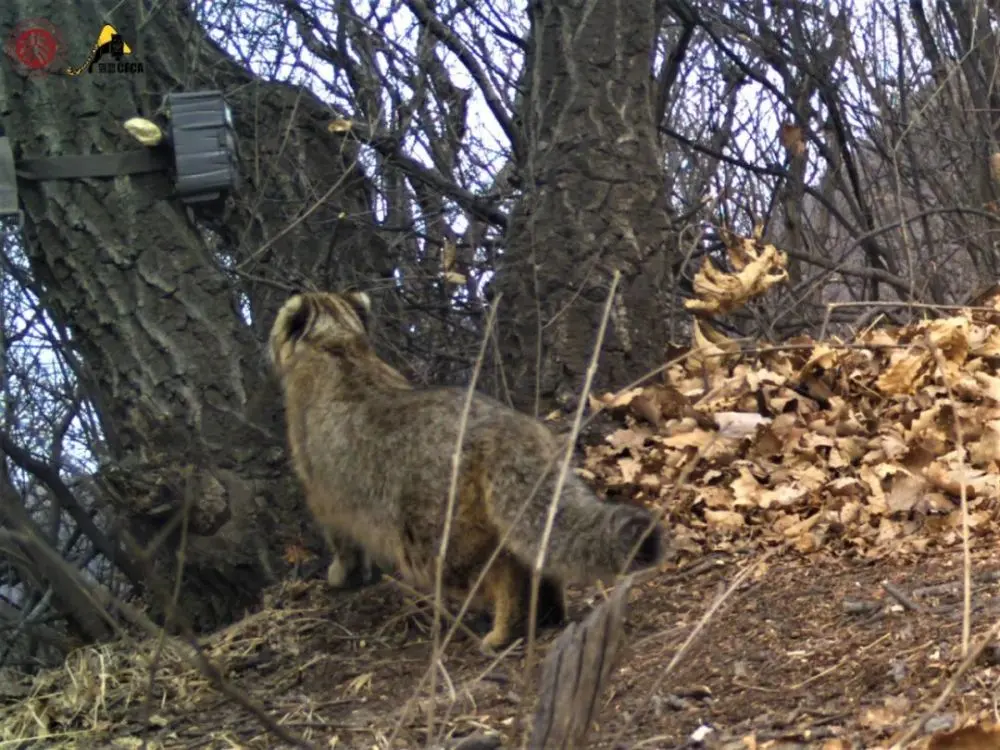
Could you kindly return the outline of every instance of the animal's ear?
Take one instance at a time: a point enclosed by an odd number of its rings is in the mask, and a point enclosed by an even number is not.
[[[344,294],[343,297],[352,307],[367,332],[369,325],[369,320],[371,308],[371,302],[370,298],[365,292],[357,291],[352,291]]]
[[[291,341],[298,341],[304,335],[311,320],[311,307],[301,295],[296,295],[292,300],[297,300],[298,304],[295,310],[286,322],[286,338]]]

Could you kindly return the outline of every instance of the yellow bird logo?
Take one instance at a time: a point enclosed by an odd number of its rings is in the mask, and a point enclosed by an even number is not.
[[[80,66],[76,68],[66,68],[65,73],[71,76],[78,76],[86,70],[92,74],[94,65],[105,55],[110,55],[115,61],[120,61],[124,55],[132,55],[132,49],[112,25],[106,23],[102,28],[94,45],[86,61]]]

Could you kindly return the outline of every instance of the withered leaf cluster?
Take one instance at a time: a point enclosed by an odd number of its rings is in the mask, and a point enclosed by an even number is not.
[[[897,328],[872,326],[850,340],[798,338],[779,345],[747,349],[717,333],[704,320],[693,323],[693,343],[687,354],[669,365],[659,382],[624,392],[591,397],[591,408],[608,410],[620,424],[600,445],[589,447],[582,472],[602,488],[664,509],[679,551],[696,556],[710,550],[790,542],[800,551],[851,551],[867,557],[908,554],[957,543],[963,535],[962,493],[966,495],[971,538],[994,533],[1000,502],[1000,314],[978,308]],[[756,261],[782,258],[775,250],[747,252],[743,256],[755,258],[712,287],[717,291],[732,288],[731,296],[711,294],[716,310],[728,309],[767,289],[760,279],[778,277]],[[758,269],[746,283],[741,282],[750,267]]]

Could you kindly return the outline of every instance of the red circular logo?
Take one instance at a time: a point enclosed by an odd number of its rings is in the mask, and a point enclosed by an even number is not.
[[[9,35],[4,48],[6,53],[12,60],[22,75],[38,76],[61,71],[65,65],[66,55],[66,47],[60,31],[48,19],[37,18],[19,22]]]

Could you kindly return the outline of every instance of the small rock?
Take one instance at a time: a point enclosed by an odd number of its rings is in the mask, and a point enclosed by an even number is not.
[[[943,714],[928,718],[923,727],[925,732],[929,733],[933,733],[950,730],[956,725],[956,718],[954,714]]]
[[[450,745],[450,750],[495,750],[502,745],[501,737],[497,734],[476,733],[461,739]]]

